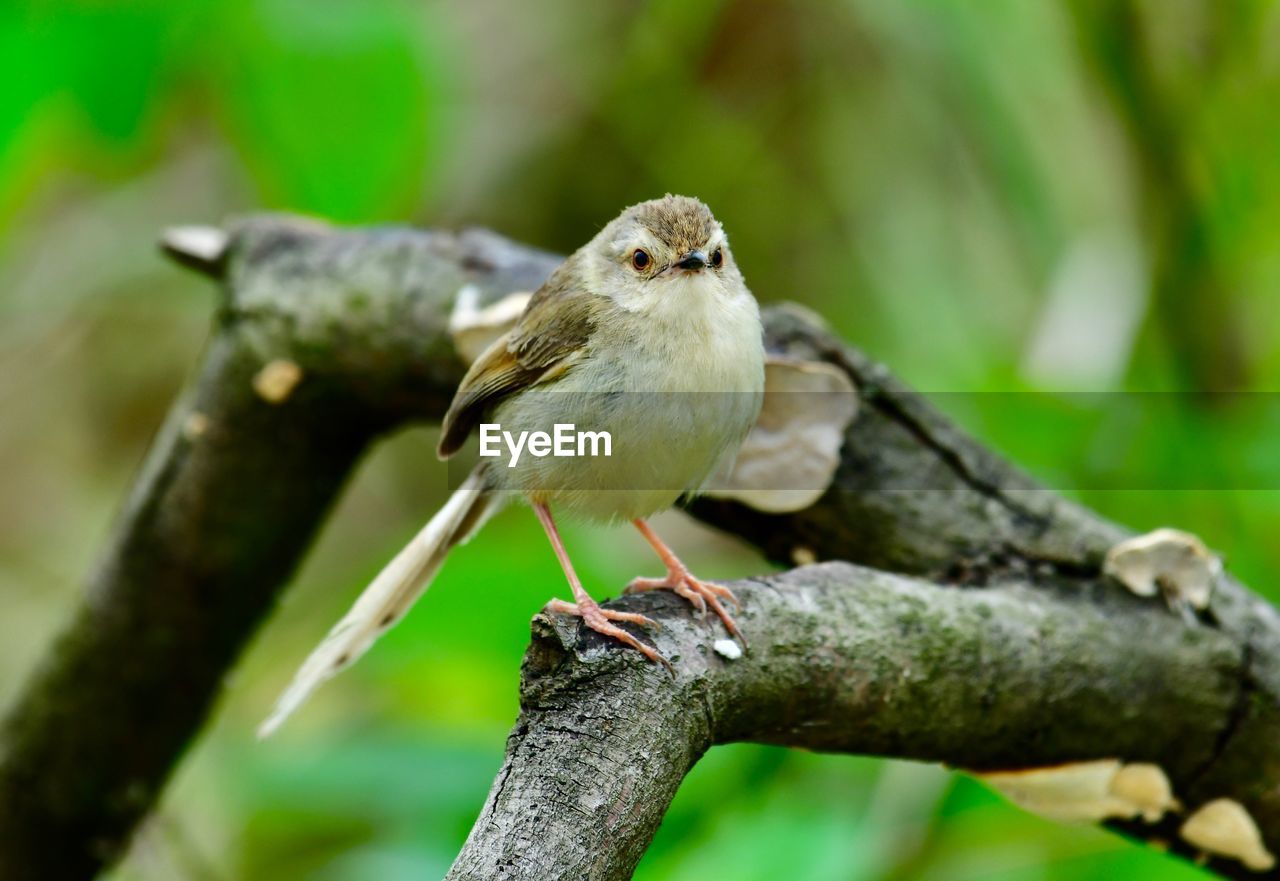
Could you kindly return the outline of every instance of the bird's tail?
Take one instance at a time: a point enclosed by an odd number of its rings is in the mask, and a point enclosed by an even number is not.
[[[377,576],[303,664],[291,683],[278,700],[271,714],[257,730],[262,739],[274,732],[321,684],[346,668],[370,648],[377,639],[402,618],[427,588],[451,548],[467,540],[500,506],[497,496],[487,489],[482,472],[478,467],[452,495],[441,509]]]

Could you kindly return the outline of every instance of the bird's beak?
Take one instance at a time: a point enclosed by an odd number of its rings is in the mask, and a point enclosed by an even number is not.
[[[688,252],[678,261],[674,265],[681,269],[692,271],[701,270],[709,265],[708,256],[703,250],[693,250]]]

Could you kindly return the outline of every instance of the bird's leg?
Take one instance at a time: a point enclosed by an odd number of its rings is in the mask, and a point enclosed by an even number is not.
[[[640,642],[635,636],[610,622],[617,621],[658,627],[658,623],[642,615],[603,608],[587,594],[573,567],[548,506],[534,502],[533,508],[546,533],[570,586],[574,599],[573,604],[554,598],[545,606],[549,610],[581,617],[586,625],[597,632],[614,638],[638,650],[650,660],[671,669],[671,663],[653,648]]]
[[[657,553],[667,568],[667,576],[663,578],[636,578],[627,586],[626,592],[636,592],[659,589],[669,589],[691,602],[704,617],[708,605],[720,617],[729,633],[737,638],[746,646],[746,640],[733,619],[720,602],[721,599],[727,599],[740,609],[740,603],[729,588],[697,579],[656,534],[643,519],[634,519],[633,523]]]

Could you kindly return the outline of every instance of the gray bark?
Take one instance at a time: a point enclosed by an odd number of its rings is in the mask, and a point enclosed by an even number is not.
[[[521,676],[522,711],[497,780],[449,879],[628,879],[655,831],[683,776],[710,745],[742,741],[942,762],[969,768],[1012,768],[1114,756],[1158,763],[1174,780],[1190,781],[1200,774],[1234,708],[1243,665],[1239,645],[1208,626],[1186,630],[1161,607],[1110,589],[1088,590],[1071,579],[1005,580],[976,591],[944,586],[833,561],[733,586],[745,605],[741,623],[753,640],[751,651],[735,661],[720,657],[711,647],[721,628],[695,619],[676,598],[628,597],[611,605],[654,615],[663,626],[654,642],[677,666],[675,678],[564,618],[539,616]],[[1168,825],[1134,828],[1139,834],[1177,839]]]
[[[1189,627],[1158,604],[1133,598],[1100,577],[1101,557],[1126,532],[1035,484],[964,434],[894,378],[797,309],[779,308],[766,315],[771,348],[834,363],[848,371],[863,395],[864,408],[849,430],[835,483],[819,502],[801,513],[770,516],[731,502],[699,501],[691,513],[754,542],[781,562],[800,553],[898,572],[900,576],[834,563],[738,586],[753,650],[728,663],[706,649],[711,632],[674,599],[653,594],[617,601],[665,621],[657,643],[678,663],[675,681],[563,621],[537,620],[522,679],[522,708],[502,772],[451,877],[628,878],[686,770],[710,744],[742,740],[941,761],[964,767],[992,768],[1111,756],[1161,764],[1184,804],[1234,797],[1254,815],[1272,851],[1280,850],[1280,615],[1233,581],[1224,584],[1197,626]],[[241,646],[271,609],[345,478],[372,439],[407,422],[441,415],[463,370],[445,329],[457,289],[474,283],[485,301],[539,285],[557,259],[483,232],[452,234],[395,229],[338,231],[285,218],[261,218],[234,225],[226,249],[196,256],[179,245],[170,249],[182,262],[223,281],[212,345],[150,454],[81,609],[11,710],[0,734],[0,878],[90,878],[117,857],[206,715]],[[284,402],[269,404],[251,387],[254,374],[271,359],[288,359],[302,368],[302,380]],[[1129,835],[1178,842],[1167,824],[1124,826]],[[1260,877],[1218,859],[1212,865],[1226,875]]]

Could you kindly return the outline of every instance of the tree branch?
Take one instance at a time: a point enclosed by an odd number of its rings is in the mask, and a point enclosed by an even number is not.
[[[448,879],[627,879],[644,852],[684,775],[710,745],[740,741],[944,762],[970,768],[1022,767],[1112,756],[1157,763],[1177,780],[1196,775],[1231,715],[1243,673],[1240,646],[1210,627],[1183,632],[1162,607],[1115,590],[1084,590],[1068,579],[1034,585],[1014,580],[976,591],[942,586],[842,563],[825,563],[733,586],[745,605],[741,623],[754,637],[751,651],[734,661],[709,648],[718,628],[695,620],[676,597],[627,597],[610,605],[654,615],[663,625],[655,643],[676,664],[676,678],[614,647],[570,618],[537,616],[522,676],[522,711],[488,801]]]
[[[939,586],[841,565],[808,568],[741,589],[753,648],[745,658],[726,664],[706,651],[707,633],[678,605],[653,595],[619,601],[666,620],[660,645],[680,662],[674,684],[588,635],[584,652],[568,622],[538,620],[523,680],[524,706],[501,777],[451,877],[627,877],[688,766],[712,743],[746,739],[992,767],[1112,756],[1161,764],[1185,805],[1228,796],[1246,805],[1274,852],[1280,847],[1280,615],[1235,583],[1223,584],[1199,627],[1188,627],[1155,603],[1134,599],[1099,578],[1102,556],[1125,532],[1029,481],[957,429],[880,367],[837,340],[804,312],[783,307],[766,316],[771,348],[842,366],[857,383],[865,404],[848,433],[835,483],[818,503],[796,515],[766,515],[735,503],[701,500],[692,513],[756,543],[775,559],[841,559],[968,587]],[[557,260],[484,232],[452,234],[399,230],[335,231],[284,217],[236,223],[227,241],[170,239],[169,252],[224,282],[219,319],[199,374],[170,413],[79,613],[11,710],[0,736],[0,878],[89,878],[118,855],[208,711],[240,647],[269,611],[361,451],[380,433],[442,412],[464,368],[445,331],[458,288],[475,284],[483,303],[540,284]],[[589,739],[643,721],[652,726],[639,752],[626,735]],[[1176,829],[1129,825],[1128,833],[1176,842]],[[284,385],[263,381],[275,364],[288,366]],[[1215,868],[1238,875],[1238,863],[1216,861]]]

